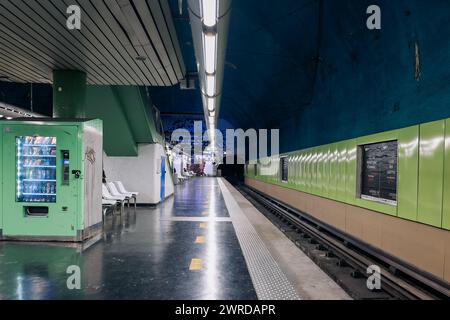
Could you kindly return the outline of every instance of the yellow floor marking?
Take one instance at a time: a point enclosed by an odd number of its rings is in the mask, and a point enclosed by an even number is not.
[[[198,236],[196,239],[195,243],[198,244],[202,244],[206,243],[206,238],[203,236]]]
[[[192,259],[190,266],[190,271],[198,271],[203,269],[203,263],[202,259]]]
[[[208,227],[208,223],[200,223],[199,227],[202,229],[207,229]]]

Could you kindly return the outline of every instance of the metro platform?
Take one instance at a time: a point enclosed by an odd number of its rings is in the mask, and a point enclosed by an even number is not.
[[[195,178],[182,185],[176,186],[175,195],[155,208],[139,207],[136,212],[132,210],[121,215],[109,215],[105,221],[103,237],[83,247],[72,247],[43,243],[0,242],[0,299],[23,299],[27,300],[48,299],[114,299],[199,300],[305,300],[313,299],[348,300],[349,296],[236,190],[223,178]],[[79,266],[81,275],[81,289],[69,290],[67,284],[69,266]]]

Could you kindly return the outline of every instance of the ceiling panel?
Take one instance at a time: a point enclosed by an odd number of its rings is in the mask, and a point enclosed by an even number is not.
[[[86,71],[89,84],[171,86],[183,79],[186,72],[173,22],[167,0],[6,0],[0,0],[0,47],[0,77],[19,82],[48,83],[52,81],[52,70],[65,69]],[[82,26],[81,30],[70,30],[66,27],[67,7],[74,4],[79,5],[82,11],[81,18]]]

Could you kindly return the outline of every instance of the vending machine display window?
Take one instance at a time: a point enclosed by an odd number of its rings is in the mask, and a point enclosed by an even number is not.
[[[380,202],[392,205],[397,205],[397,180],[398,158],[398,141],[389,141],[359,146],[359,168],[360,172],[359,177],[359,193],[361,198],[372,201]]]
[[[39,203],[56,203],[56,172],[57,144],[56,137],[45,137],[24,136],[20,137],[16,137],[17,161],[17,178],[16,184],[17,193],[16,202]]]

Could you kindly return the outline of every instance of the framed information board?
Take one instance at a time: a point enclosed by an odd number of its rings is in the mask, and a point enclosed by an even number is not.
[[[398,157],[398,141],[383,142],[359,146],[360,183],[359,182],[360,193],[360,197],[364,199],[386,203],[393,205],[397,205],[397,179]]]

